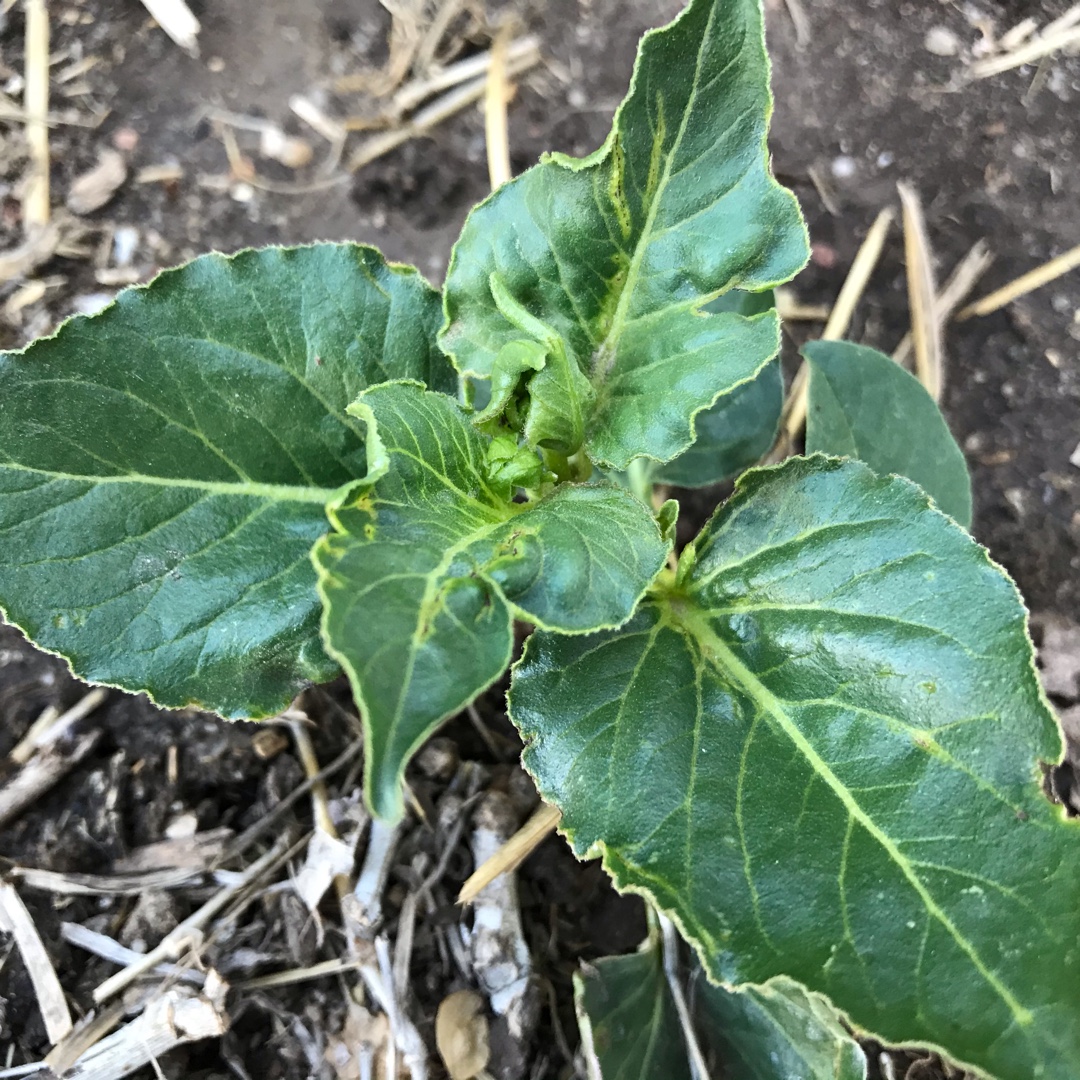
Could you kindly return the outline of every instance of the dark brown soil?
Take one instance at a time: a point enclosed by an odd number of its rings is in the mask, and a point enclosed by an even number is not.
[[[374,244],[439,280],[467,209],[487,192],[482,119],[473,109],[334,186],[301,195],[254,190],[243,203],[230,195],[226,152],[205,113],[208,106],[267,118],[312,141],[317,162],[327,146],[289,113],[289,97],[326,87],[332,76],[383,61],[389,16],[374,0],[221,0],[200,5],[202,61],[186,55],[150,24],[137,0],[57,0],[51,6],[55,49],[102,58],[80,80],[87,92],[59,105],[110,110],[99,130],[63,126],[53,131],[53,185],[59,194],[115,140],[126,146],[131,170],[175,161],[184,171],[179,183],[127,184],[90,222],[139,230],[134,264],[146,274],[206,250],[323,239],[353,239]],[[870,222],[905,178],[921,191],[942,277],[980,237],[998,256],[979,292],[995,287],[1080,241],[1080,57],[1062,58],[1037,76],[1046,84],[1030,93],[1034,71],[1015,72],[965,86],[950,84],[964,60],[929,53],[923,41],[931,28],[949,27],[967,49],[981,36],[968,19],[975,5],[927,0],[807,0],[812,39],[800,48],[784,0],[768,0],[776,105],[773,145],[776,171],[801,197],[815,245],[815,261],[795,285],[801,301],[830,304]],[[1080,440],[1080,271],[988,317],[954,325],[948,330],[946,412],[968,456],[976,484],[976,535],[1012,573],[1035,611],[1080,617],[1080,470],[1068,462]],[[0,834],[0,857],[63,872],[104,872],[137,845],[161,839],[170,820],[193,811],[201,830],[226,826],[238,833],[266,813],[303,778],[290,746],[268,760],[256,753],[255,725],[229,725],[203,715],[161,713],[142,700],[114,692],[92,721],[104,733],[93,754],[58,788]],[[527,79],[510,113],[513,165],[524,169],[546,148],[584,154],[600,143],[627,82],[638,35],[676,13],[677,0],[528,0],[517,9],[557,64]],[[633,948],[644,932],[637,901],[616,898],[596,864],[582,866],[552,837],[522,871],[522,904],[534,959],[553,992],[521,1073],[507,1056],[502,1075],[571,1076],[576,1040],[570,980],[575,960]],[[342,1023],[342,982],[329,979],[254,995],[227,1039],[161,1061],[167,1076],[329,1077],[304,1051]],[[0,757],[4,757],[46,705],[68,706],[84,692],[57,661],[34,652],[13,630],[0,629]],[[120,937],[135,900],[24,892],[71,999],[87,1008],[90,990],[114,969],[61,942],[58,924],[77,921]],[[309,920],[271,896],[211,956],[258,955],[245,974],[321,960]],[[19,955],[0,950],[0,1066],[38,1060],[49,1047]],[[849,336],[891,351],[908,327],[901,243],[895,231]],[[7,346],[44,331],[103,290],[86,260],[57,258],[40,272],[66,279],[0,331]],[[491,693],[480,710],[504,748],[496,755],[465,719],[446,729],[460,759],[479,762],[488,786],[515,791],[514,737]],[[426,1010],[452,985],[427,976],[439,924],[457,919],[451,898],[472,867],[464,842],[450,859],[434,913],[417,937],[413,974]],[[352,736],[340,713],[352,707],[339,685],[311,701],[320,761],[330,762]],[[6,247],[18,237],[18,133],[0,147],[0,237]],[[1065,9],[1066,0],[982,0],[983,13],[1002,31],[1030,13],[1045,21]],[[416,827],[395,863],[398,900],[408,886],[411,860],[431,858],[435,832]],[[207,894],[183,889],[164,900],[144,932],[162,934]],[[22,18],[13,8],[0,38],[8,78],[20,69]],[[259,158],[241,135],[263,179],[293,184],[297,174]],[[417,775],[418,788],[434,808],[452,779]],[[309,820],[308,800],[301,800],[282,827]],[[325,110],[343,116],[349,100],[329,98]],[[331,791],[348,795],[342,774]],[[826,187],[827,208],[810,172]]]

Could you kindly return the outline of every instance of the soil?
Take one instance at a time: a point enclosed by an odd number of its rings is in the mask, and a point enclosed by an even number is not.
[[[137,230],[131,264],[140,278],[206,250],[334,238],[370,242],[439,281],[467,209],[488,191],[482,116],[473,108],[352,175],[305,193],[264,190],[314,180],[327,145],[289,111],[293,94],[319,95],[327,114],[346,116],[357,101],[324,93],[334,77],[384,63],[390,19],[376,0],[221,0],[194,6],[202,19],[201,60],[187,55],[154,26],[137,0],[53,0],[53,48],[64,67],[90,56],[99,61],[54,91],[54,109],[108,110],[99,128],[62,125],[52,130],[52,181],[58,202],[104,148],[121,147],[130,176],[107,205],[87,217],[86,256],[56,257],[38,271],[50,283],[44,298],[4,317],[0,342],[14,347],[109,294],[109,251],[117,228]],[[800,45],[786,0],[768,0],[776,107],[772,145],[775,170],[804,203],[815,259],[794,285],[801,302],[830,304],[870,223],[904,178],[921,192],[941,277],[982,237],[996,255],[980,295],[1080,242],[1080,56],[964,85],[955,78],[986,27],[1000,33],[1029,15],[1045,21],[1065,11],[1067,0],[815,0],[808,8],[810,40]],[[1032,610],[1047,617],[1080,618],[1080,469],[1069,462],[1080,442],[1080,272],[1075,272],[991,315],[949,326],[944,409],[967,454],[975,484],[975,535],[1015,577]],[[64,873],[102,873],[191,814],[200,829],[244,830],[273,809],[304,777],[289,743],[268,754],[257,727],[186,713],[164,713],[135,697],[113,692],[91,719],[101,735],[93,752],[60,786],[0,833],[0,857]],[[512,163],[520,171],[548,148],[583,154],[600,143],[627,84],[639,33],[677,13],[676,0],[526,0],[487,7],[488,21],[514,13],[541,38],[549,65],[526,77],[510,110]],[[578,864],[553,836],[528,860],[519,877],[526,934],[546,995],[535,1036],[524,1047],[496,1049],[494,1076],[574,1076],[576,1035],[570,977],[578,960],[632,949],[645,933],[640,904],[614,895],[597,864]],[[325,1033],[340,1030],[345,1008],[340,976],[252,994],[227,1038],[164,1057],[166,1076],[331,1077],[322,1061]],[[208,895],[200,887],[138,898],[22,891],[71,1000],[86,1010],[91,989],[116,968],[62,942],[60,923],[82,923],[114,936],[153,942]],[[493,691],[479,702],[486,740],[462,717],[440,735],[453,763],[413,769],[421,804],[433,814],[475,761],[484,791],[504,791],[525,815],[531,798],[515,765],[516,738]],[[283,894],[268,894],[208,952],[237,978],[323,959],[316,925]],[[69,706],[86,692],[57,660],[36,653],[14,630],[0,627],[0,759],[47,705]],[[451,900],[472,867],[467,838],[458,840],[415,939],[413,973],[428,1038],[433,1010],[453,979],[424,978],[455,911]],[[49,1047],[19,954],[0,946],[0,1068],[40,1059]],[[901,242],[896,229],[848,336],[891,351],[909,326]],[[232,176],[214,110],[268,119],[313,145],[316,163],[298,173],[258,155],[258,135],[237,134],[256,176]],[[430,866],[447,836],[419,821],[398,847],[387,901],[391,934],[418,866]],[[310,694],[318,758],[330,762],[353,737],[347,688],[337,685]],[[25,165],[19,129],[11,125],[0,143],[0,243],[13,247],[19,236],[18,183]],[[0,37],[0,75],[16,95],[23,24],[18,8],[5,9]],[[962,55],[942,56],[926,48],[927,33],[940,27],[954,33]],[[458,21],[461,55],[486,45],[485,31]],[[180,179],[138,184],[140,168],[178,165]],[[346,769],[330,781],[331,794],[347,802],[357,785]],[[719,489],[686,501],[698,519],[722,496]],[[306,798],[281,819],[285,831],[311,818]],[[793,323],[788,360],[813,327]],[[946,1075],[936,1066],[919,1066],[912,1076]]]

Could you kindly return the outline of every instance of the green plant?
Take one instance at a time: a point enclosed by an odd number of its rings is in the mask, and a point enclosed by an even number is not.
[[[584,160],[552,155],[474,209],[457,244],[442,294],[369,248],[331,244],[199,258],[0,362],[0,589],[7,616],[86,678],[237,718],[274,715],[307,683],[347,671],[365,722],[366,796],[377,815],[399,816],[407,759],[436,726],[501,677],[511,662],[515,618],[537,627],[514,669],[508,707],[527,741],[525,760],[578,855],[601,855],[619,887],[642,893],[677,922],[713,982],[762,990],[704,992],[706,1015],[808,1016],[806,1039],[836,1043],[835,1075],[860,1075],[862,1056],[819,995],[826,995],[854,1026],[889,1041],[933,1045],[999,1080],[1069,1080],[1080,1054],[1080,852],[1074,826],[1041,793],[1039,765],[1061,757],[1061,736],[1037,681],[1020,596],[968,533],[971,493],[962,457],[929,395],[885,356],[849,344],[812,344],[808,456],[750,469],[774,439],[781,403],[779,322],[768,291],[804,266],[808,241],[795,199],[770,177],[765,142],[771,106],[759,0],[693,0],[678,21],[644,39],[631,88],[604,147]],[[655,483],[705,484],[740,474],[734,494],[674,560],[675,502],[651,505]]]

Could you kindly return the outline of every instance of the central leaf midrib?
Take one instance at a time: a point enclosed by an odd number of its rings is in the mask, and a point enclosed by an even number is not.
[[[129,483],[169,488],[177,488],[200,491],[208,495],[262,498],[269,501],[310,503],[324,506],[338,494],[339,488],[327,489],[296,485],[258,483],[253,481],[239,482],[203,480],[193,478],[165,477],[134,473],[101,476],[76,474],[33,467],[13,462],[2,462],[0,472],[7,470],[43,476],[51,479],[96,485]]]
[[[821,780],[826,784],[851,816],[883,849],[919,897],[928,913],[945,929],[979,974],[1001,999],[1021,1029],[1030,1027],[1034,1018],[983,960],[973,944],[963,935],[917,875],[911,863],[895,843],[872,819],[806,738],[793,719],[788,715],[781,702],[736,655],[714,630],[705,613],[682,611],[681,623],[697,641],[720,675],[737,686],[765,713],[773,720],[794,745]]]
[[[695,68],[690,95],[684,108],[679,128],[665,161],[663,174],[656,187],[656,192],[649,206],[641,232],[633,252],[609,331],[597,352],[597,359],[593,374],[593,384],[604,381],[613,361],[627,318],[628,309],[635,292],[646,252],[653,238],[653,231],[663,194],[670,180],[672,163],[681,145],[690,121],[692,106],[698,91],[704,54],[711,34],[716,8],[710,12],[695,59]]]

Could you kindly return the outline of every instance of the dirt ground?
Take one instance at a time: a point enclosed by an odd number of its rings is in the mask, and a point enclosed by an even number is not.
[[[106,205],[80,218],[83,232],[31,276],[46,283],[45,295],[14,311],[22,279],[0,288],[0,343],[13,348],[75,311],[94,309],[123,280],[138,280],[205,250],[328,239],[367,241],[440,281],[464,215],[487,190],[483,120],[475,107],[352,174],[329,157],[332,145],[295,116],[289,101],[303,94],[332,118],[363,114],[365,97],[331,92],[336,78],[384,64],[391,17],[375,0],[216,0],[199,5],[201,57],[188,56],[153,25],[137,0],[52,0],[55,112],[104,117],[97,126],[59,125],[52,130],[52,181],[57,205],[103,149],[120,149],[128,177]],[[801,197],[814,244],[814,261],[793,287],[802,303],[831,304],[870,222],[906,179],[922,194],[941,278],[982,238],[997,258],[976,292],[985,293],[1080,242],[1080,55],[966,84],[957,77],[986,40],[1030,16],[1044,23],[1069,7],[1065,0],[804,0],[808,24],[801,42],[787,0],[767,0],[776,100],[774,170]],[[1080,448],[1080,270],[992,315],[948,327],[944,408],[969,460],[975,484],[975,535],[1015,577],[1034,613],[1080,620],[1080,469],[1069,460]],[[87,722],[98,735],[93,749],[61,786],[0,832],[0,858],[69,875],[113,873],[133,851],[191,826],[240,834],[267,815],[304,779],[291,741],[201,715],[163,714],[142,700],[113,692]],[[425,882],[409,970],[422,1037],[431,1042],[434,1007],[462,981],[446,943],[459,916],[452,899],[472,868],[468,828],[454,833],[451,810],[499,794],[521,821],[536,800],[515,763],[516,740],[495,692],[482,699],[476,717],[456,719],[412,773],[428,825],[415,821],[394,850],[386,906],[390,936],[399,934],[404,900]],[[639,33],[677,13],[677,0],[529,0],[487,6],[485,19],[455,21],[461,56],[489,44],[489,27],[512,14],[540,38],[546,63],[525,77],[509,113],[512,162],[521,171],[547,148],[582,154],[600,144],[626,86]],[[540,987],[533,1034],[521,1041],[495,1031],[491,1074],[502,1078],[580,1076],[570,977],[577,961],[633,948],[645,932],[639,903],[615,896],[597,865],[579,865],[553,836],[519,874],[523,920]],[[335,1077],[323,1056],[350,1011],[347,972],[288,987],[249,990],[227,1036],[162,1058],[165,1076]],[[21,888],[71,1000],[87,1010],[90,991],[116,968],[62,940],[61,924],[82,924],[129,944],[152,944],[209,895],[206,878],[139,896]],[[226,923],[203,955],[232,983],[339,955],[338,931],[311,918],[292,892],[278,889]],[[0,627],[0,760],[47,705],[65,708],[87,693],[58,662],[32,651],[15,631]],[[0,941],[0,1069],[40,1060],[49,1045],[21,959]],[[895,228],[848,336],[891,352],[909,326],[902,245]],[[337,685],[308,695],[318,760],[329,764],[354,740],[347,689]],[[19,181],[26,167],[20,126],[0,121],[0,247],[20,242]],[[260,153],[260,136],[236,121],[268,120],[312,148],[312,164],[292,170]],[[0,34],[0,89],[17,100],[22,62],[22,8],[4,4]],[[356,819],[354,762],[327,779],[343,820]],[[278,818],[280,835],[299,834],[311,811],[306,797]],[[821,329],[793,323],[787,350]],[[161,166],[170,177],[141,183],[140,171]],[[230,163],[222,122],[238,141]],[[366,137],[351,135],[344,158]]]

